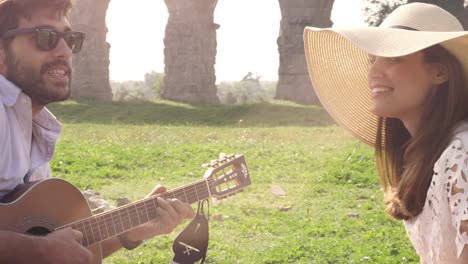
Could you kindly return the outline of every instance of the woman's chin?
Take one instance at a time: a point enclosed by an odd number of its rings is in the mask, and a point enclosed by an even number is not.
[[[385,109],[376,108],[372,108],[371,111],[371,113],[378,117],[386,118],[390,118],[394,116],[393,115],[387,111],[383,110]]]

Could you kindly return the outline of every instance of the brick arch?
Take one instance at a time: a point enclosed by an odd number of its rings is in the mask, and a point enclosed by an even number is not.
[[[198,0],[194,1],[180,0],[165,0],[169,13],[164,42],[165,46],[165,89],[162,94],[163,98],[176,101],[219,103],[216,93],[216,77],[214,68],[216,56],[216,30],[220,26],[213,21],[214,13],[218,0]],[[302,32],[305,26],[328,27],[332,25],[330,18],[334,0],[317,0],[313,1],[297,0],[278,0],[282,16],[280,27],[280,33],[277,42],[280,56],[279,77],[276,98],[303,103],[317,103],[318,101],[311,86],[307,71],[302,40]],[[74,58],[74,76],[72,86],[72,98],[94,98],[108,100],[112,99],[112,94],[109,82],[109,56],[110,44],[106,42],[107,27],[105,23],[105,18],[110,0],[81,0],[76,2],[70,18],[71,23],[74,27],[87,33],[87,44],[80,55]]]

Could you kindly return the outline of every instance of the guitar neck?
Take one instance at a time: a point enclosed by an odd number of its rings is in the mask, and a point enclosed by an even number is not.
[[[192,204],[203,200],[210,197],[210,190],[208,180],[200,180],[189,185],[171,190],[157,196],[152,196],[136,202],[131,203],[121,207],[89,217],[57,228],[57,230],[70,227],[83,233],[83,245],[87,247],[123,233],[140,225],[159,218],[157,211],[158,205],[156,201],[158,197],[166,198],[175,198],[187,203]]]

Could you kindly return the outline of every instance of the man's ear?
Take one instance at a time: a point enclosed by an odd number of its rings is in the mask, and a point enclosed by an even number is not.
[[[449,78],[448,68],[447,65],[440,63],[438,63],[434,65],[434,84],[440,85],[441,84],[445,83]]]

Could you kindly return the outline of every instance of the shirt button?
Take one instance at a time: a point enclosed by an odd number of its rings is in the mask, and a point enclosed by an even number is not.
[[[22,105],[23,104],[27,104],[27,99],[23,97],[21,100]]]

